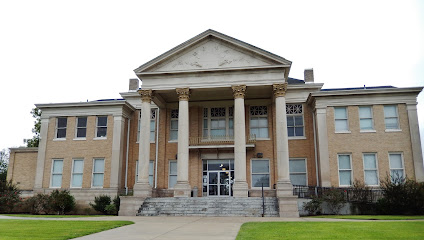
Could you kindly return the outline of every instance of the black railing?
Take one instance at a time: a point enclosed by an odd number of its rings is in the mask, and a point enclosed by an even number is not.
[[[293,185],[293,195],[297,195],[299,199],[300,198],[311,198],[314,196],[322,196],[325,192],[330,191],[339,191],[344,197],[346,202],[375,202],[379,199],[383,197],[383,190],[379,189],[366,189],[344,188],[331,188],[325,187],[309,186],[305,186]]]

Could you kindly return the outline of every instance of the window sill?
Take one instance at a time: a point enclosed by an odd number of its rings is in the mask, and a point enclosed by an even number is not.
[[[385,132],[400,132],[403,130],[399,129],[386,129]]]
[[[178,143],[178,140],[169,140],[168,143]]]
[[[103,189],[103,186],[99,187],[95,187],[93,186],[90,188],[95,189]]]
[[[258,138],[254,139],[249,139],[251,140],[255,140],[259,141],[264,140],[272,140],[269,138]]]
[[[75,138],[72,140],[77,141],[83,141],[87,139],[85,138]]]
[[[376,133],[376,130],[372,129],[374,130],[360,130],[361,133]]]
[[[70,189],[82,189],[82,187],[70,187]]]
[[[65,138],[54,138],[53,141],[64,141],[67,139]]]
[[[148,143],[152,144],[155,144],[155,141],[151,141]],[[139,144],[141,142],[137,141],[136,144]]]
[[[350,131],[338,131],[334,133],[338,134],[349,134],[352,132]]]
[[[251,190],[260,190],[263,188],[261,187],[251,187]],[[271,187],[263,187],[264,190],[271,190]]]
[[[296,137],[288,137],[288,140],[303,140],[307,139],[306,136],[300,136]]]
[[[106,137],[97,137],[93,138],[93,140],[105,140],[108,138]]]

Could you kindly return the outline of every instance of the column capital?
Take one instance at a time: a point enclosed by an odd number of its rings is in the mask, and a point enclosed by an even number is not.
[[[275,97],[284,97],[286,93],[287,89],[287,81],[286,83],[278,84],[273,84],[273,92]]]
[[[142,102],[146,102],[150,103],[152,99],[153,95],[153,91],[150,89],[141,89],[139,90],[138,91],[138,92],[141,96]]]
[[[232,86],[233,94],[235,99],[238,98],[243,98],[245,97],[246,89],[246,85],[234,85],[236,86]]]
[[[180,101],[184,100],[187,101],[189,100],[190,94],[190,89],[188,88],[176,88],[176,91],[178,95]]]

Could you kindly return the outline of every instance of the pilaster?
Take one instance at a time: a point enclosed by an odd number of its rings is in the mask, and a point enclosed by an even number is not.
[[[424,172],[423,159],[421,145],[419,126],[417,113],[417,109],[416,104],[407,104],[408,119],[409,123],[410,133],[412,148],[413,161],[414,163],[415,177],[418,182],[424,182]]]
[[[121,174],[122,170],[122,157],[124,142],[125,123],[125,119],[121,116],[114,116],[112,150],[111,169],[113,169],[113,171],[111,171],[110,188],[114,188],[118,189],[120,185]]]
[[[39,191],[41,190],[43,186],[42,185],[44,173],[45,158],[46,154],[47,140],[47,136],[49,124],[49,118],[48,118],[41,116],[41,117],[40,140],[38,150],[37,163],[35,181],[34,187],[34,191]]]
[[[322,108],[316,108],[316,125],[318,141],[319,163],[320,175],[321,183],[321,187],[331,187],[330,168],[329,158],[328,143],[327,120],[327,112],[326,107]]]

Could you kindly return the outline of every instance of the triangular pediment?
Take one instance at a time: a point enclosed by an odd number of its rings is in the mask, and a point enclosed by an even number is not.
[[[258,67],[268,67],[286,65],[291,65],[291,62],[283,58],[243,42],[212,30],[209,30],[193,38],[136,69],[135,72],[139,74],[146,73],[161,73],[194,71],[214,69],[234,69]]]

